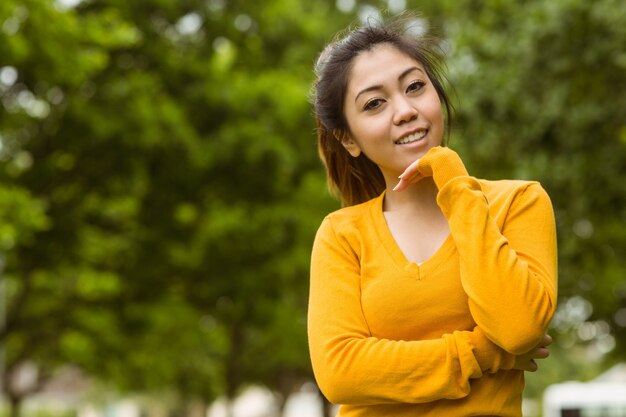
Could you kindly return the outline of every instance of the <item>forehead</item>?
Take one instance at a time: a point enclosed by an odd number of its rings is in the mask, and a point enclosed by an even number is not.
[[[426,74],[423,65],[418,61],[400,50],[394,46],[389,44],[381,44],[374,46],[371,50],[364,51],[355,57],[348,79],[348,93],[374,85],[383,85],[390,82],[397,82],[398,76],[404,72],[407,68],[416,67]]]

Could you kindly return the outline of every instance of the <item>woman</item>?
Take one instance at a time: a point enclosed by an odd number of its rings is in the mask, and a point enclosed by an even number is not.
[[[328,46],[318,59],[313,97],[318,123],[318,145],[331,188],[338,193],[345,207],[327,216],[317,232],[312,253],[308,329],[313,370],[321,390],[331,402],[341,404],[339,416],[520,416],[525,371],[537,370],[535,359],[547,358],[551,339],[545,333],[555,310],[557,279],[555,222],[549,197],[537,182],[480,180],[469,175],[457,153],[442,144],[452,108],[442,85],[440,60],[427,39],[413,36],[402,19],[380,26],[364,26]]]

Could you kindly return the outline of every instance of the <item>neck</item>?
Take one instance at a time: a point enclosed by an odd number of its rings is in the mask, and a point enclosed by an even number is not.
[[[385,194],[384,211],[388,212],[393,211],[398,211],[415,210],[420,211],[436,209],[438,211],[440,210],[436,201],[438,190],[432,177],[427,177],[422,179],[408,188],[399,192],[391,190],[395,184],[391,186],[387,185],[387,190]]]

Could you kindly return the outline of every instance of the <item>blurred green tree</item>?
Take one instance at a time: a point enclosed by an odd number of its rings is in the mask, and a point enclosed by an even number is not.
[[[247,383],[263,383],[276,390],[284,401],[299,379],[310,375],[305,330],[308,248],[318,220],[336,204],[323,195],[323,179],[317,163],[307,96],[313,52],[325,41],[329,4],[276,1],[259,6],[205,1],[91,1],[66,9],[50,1],[3,1],[1,32],[4,112],[0,121],[3,149],[2,180],[20,190],[43,208],[31,244],[11,247],[7,257],[8,309],[2,339],[7,351],[4,389],[17,407],[25,392],[14,385],[11,378],[25,364],[36,364],[40,377],[35,390],[63,363],[77,364],[89,374],[129,390],[172,389],[183,397],[209,402],[221,393],[232,399]],[[297,44],[283,42],[291,37],[303,40]],[[315,18],[303,24],[304,15]]]

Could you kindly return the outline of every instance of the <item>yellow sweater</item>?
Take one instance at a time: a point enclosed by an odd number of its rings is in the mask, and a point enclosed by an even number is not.
[[[479,180],[469,176],[458,156],[448,148],[434,148],[420,160],[420,171],[433,176],[439,190],[437,201],[448,221],[452,234],[432,257],[420,265],[407,261],[388,228],[382,210],[384,195],[362,204],[338,210],[325,218],[318,231],[312,253],[308,326],[310,352],[315,376],[321,390],[331,402],[341,404],[339,416],[520,416],[524,377],[522,371],[512,370],[514,356],[527,352],[537,344],[545,332],[555,310],[557,284],[556,239],[553,210],[548,196],[537,182]]]

